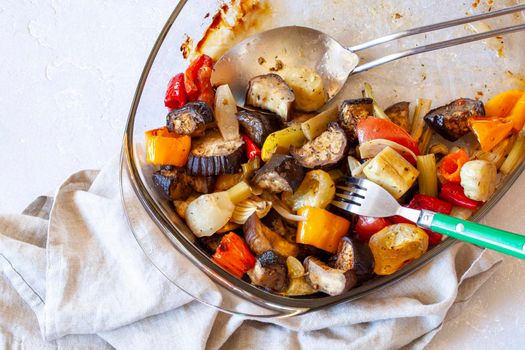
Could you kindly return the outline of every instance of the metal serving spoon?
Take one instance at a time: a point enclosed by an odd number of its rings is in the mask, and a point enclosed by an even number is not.
[[[365,71],[383,64],[400,58],[462,44],[514,32],[525,30],[525,23],[417,47],[385,56],[363,64],[359,65],[358,51],[401,38],[508,14],[525,10],[525,4],[496,11],[457,19],[411,29],[392,34],[348,48],[344,47],[334,39],[326,34],[311,28],[296,26],[281,27],[262,32],[248,38],[236,45],[220,58],[213,68],[212,79],[213,85],[229,84],[236,100],[239,105],[243,105],[245,100],[245,93],[250,79],[258,75],[269,73],[273,63],[279,60],[286,66],[293,66],[297,67],[306,66],[319,74],[323,80],[324,86],[330,100],[340,91],[350,75]]]

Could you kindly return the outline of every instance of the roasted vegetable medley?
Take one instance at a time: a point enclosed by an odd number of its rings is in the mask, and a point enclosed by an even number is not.
[[[327,98],[321,78],[307,67],[290,67],[274,73],[253,77],[246,89],[246,106],[238,107],[228,85],[213,87],[210,81],[214,61],[204,54],[194,60],[185,72],[175,75],[169,83],[165,99],[167,109],[166,126],[146,132],[147,161],[155,167],[152,180],[160,193],[172,202],[177,214],[184,219],[202,247],[218,265],[233,275],[271,292],[286,296],[298,296],[319,293],[338,295],[376,276],[392,274],[419,257],[443,239],[440,234],[422,229],[401,217],[375,218],[350,215],[330,205],[338,182],[344,181],[345,176],[365,177],[385,188],[402,204],[410,208],[425,209],[466,219],[492,196],[502,179],[520,163],[525,154],[525,92],[516,90],[503,92],[486,102],[462,97],[432,110],[430,100],[418,99],[412,114],[409,102],[401,101],[385,109],[375,100],[371,85],[365,84],[362,96],[344,100],[339,106],[316,113],[325,103]],[[470,137],[478,142],[462,142],[457,140]],[[458,145],[473,144],[467,148]]]

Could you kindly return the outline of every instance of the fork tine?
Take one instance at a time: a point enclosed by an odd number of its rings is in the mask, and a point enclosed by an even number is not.
[[[336,193],[335,196],[339,197],[343,202],[353,204],[360,206],[362,205],[362,201],[364,198],[364,196],[359,195],[355,195],[352,193],[348,194]]]
[[[339,190],[338,193],[344,193],[342,194],[349,193],[358,195],[363,198],[364,198],[366,194],[366,191],[361,189],[348,187],[344,186],[336,186],[336,191]]]
[[[346,185],[347,184],[351,184],[363,190],[367,190],[367,189],[364,185],[362,180],[358,178],[348,176],[343,178]]]
[[[339,208],[349,212],[355,212],[357,207],[358,208],[359,208],[358,206],[344,202],[335,200],[334,199],[331,203],[331,205],[333,205]]]

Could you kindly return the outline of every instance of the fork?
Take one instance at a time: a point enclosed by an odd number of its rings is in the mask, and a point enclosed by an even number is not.
[[[338,199],[334,199],[331,204],[346,211],[359,215],[373,217],[387,217],[399,215],[415,223],[422,228],[431,230],[451,237],[487,248],[512,256],[525,259],[525,236],[456,218],[427,210],[417,210],[401,206],[391,194],[380,186],[369,180],[352,177],[344,177],[344,184],[338,186],[335,195]]]

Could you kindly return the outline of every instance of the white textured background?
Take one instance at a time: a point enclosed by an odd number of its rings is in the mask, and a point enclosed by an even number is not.
[[[172,0],[74,0],[0,0],[0,212],[19,213],[29,201],[38,195],[50,192],[70,173],[83,168],[99,168],[110,158],[118,154],[124,125],[136,84],[152,44],[176,2]],[[473,299],[469,309],[454,320],[449,321],[430,347],[434,349],[450,348],[473,349],[525,349],[525,263],[505,257],[504,263],[495,276]],[[522,208],[510,213],[500,204],[488,217],[488,222],[498,226],[523,232],[523,228],[513,224],[514,215],[524,216]],[[517,189],[525,189],[525,177],[515,185]]]

